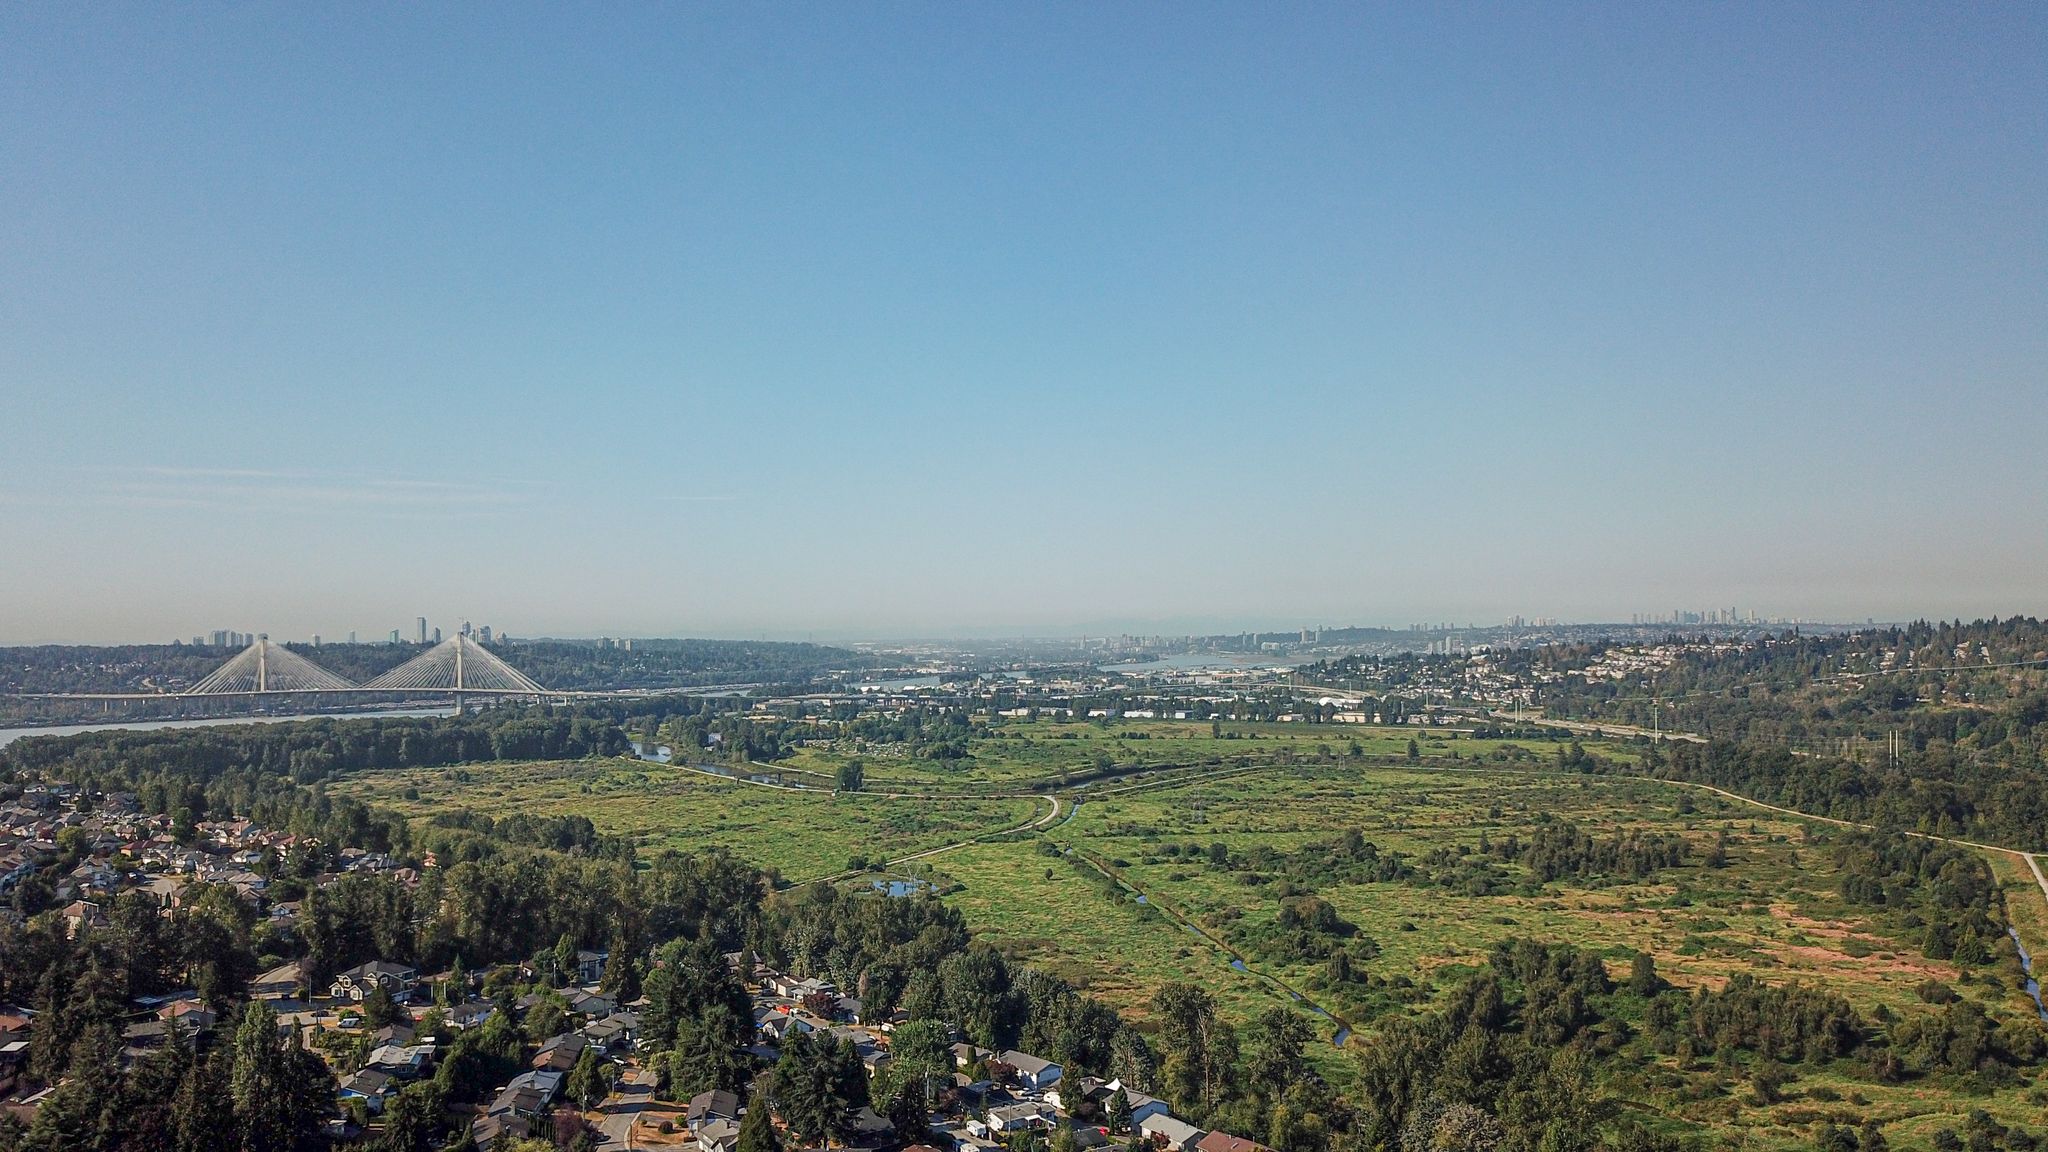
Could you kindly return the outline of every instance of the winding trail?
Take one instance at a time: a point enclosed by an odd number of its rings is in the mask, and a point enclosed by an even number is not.
[[[1061,807],[1059,797],[1036,797],[1050,802],[1050,811],[1016,826],[993,832],[989,832],[961,841],[925,850],[884,862],[881,869],[890,869],[986,841],[1035,830],[1042,830],[1051,826],[1060,817]],[[849,870],[792,883],[785,891],[791,891],[817,883],[829,883],[869,874],[873,869]],[[887,795],[860,793],[858,795]]]

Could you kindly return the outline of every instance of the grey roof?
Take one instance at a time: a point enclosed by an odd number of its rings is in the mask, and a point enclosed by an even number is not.
[[[1057,1069],[1059,1065],[1027,1053],[1010,1049],[1000,1054],[997,1058],[1002,1062],[1016,1068],[1021,1072],[1035,1077],[1050,1069]]]

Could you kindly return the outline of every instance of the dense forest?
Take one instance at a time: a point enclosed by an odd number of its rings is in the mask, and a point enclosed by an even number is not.
[[[1544,680],[1540,701],[1559,714],[1652,725],[1714,737],[1817,751],[1888,741],[1894,730],[1911,753],[1948,747],[2038,766],[2043,752],[2041,725],[2048,717],[2048,623],[2025,617],[1964,622],[1926,623],[1824,636],[1790,633],[1752,644],[1685,644],[1673,637],[1671,662],[1612,679],[1573,676],[1612,650],[1612,645],[1553,646],[1497,655],[1502,672]]]
[[[1714,786],[1757,800],[1811,814],[1899,829],[1975,840],[2031,851],[2048,851],[2048,777],[2036,766],[1960,754],[1950,749],[1931,749],[1894,765],[1875,765],[1833,757],[1801,755],[1786,750],[1718,741],[1708,744],[1672,742],[1644,747],[1639,765],[1653,775]],[[1588,757],[1585,767],[1623,770],[1628,767]]]

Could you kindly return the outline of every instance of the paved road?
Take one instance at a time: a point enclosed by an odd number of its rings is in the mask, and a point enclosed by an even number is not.
[[[618,1152],[632,1147],[631,1130],[638,1117],[650,1104],[657,1077],[652,1069],[630,1066],[622,1080],[600,1108],[601,1116],[599,1127],[602,1137],[599,1148],[608,1152]]]

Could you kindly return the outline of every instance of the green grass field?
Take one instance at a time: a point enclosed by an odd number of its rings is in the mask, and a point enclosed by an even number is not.
[[[364,773],[340,790],[427,819],[440,812],[465,808],[492,816],[521,811],[536,815],[582,814],[604,833],[632,836],[647,851],[721,846],[793,883],[843,871],[851,858],[892,859],[1017,825],[1046,810],[1046,801],[1027,798],[914,800],[782,791],[714,778],[679,768],[629,761],[578,761],[468,765],[461,768]]]
[[[1093,721],[1001,719],[974,729],[971,759],[951,762],[911,757],[903,747],[844,740],[803,748],[784,764],[830,779],[846,759],[861,759],[870,788],[1004,786],[1050,781],[1113,764],[1119,767],[1219,765],[1240,762],[1270,762],[1278,758],[1313,760],[1345,757],[1355,746],[1367,758],[1403,757],[1412,738],[1426,761],[1449,760],[1454,752],[1463,760],[1537,762],[1552,755],[1554,745],[1544,741],[1489,741],[1420,729],[1288,723],[1221,723],[1222,739],[1207,722],[1161,720]]]

